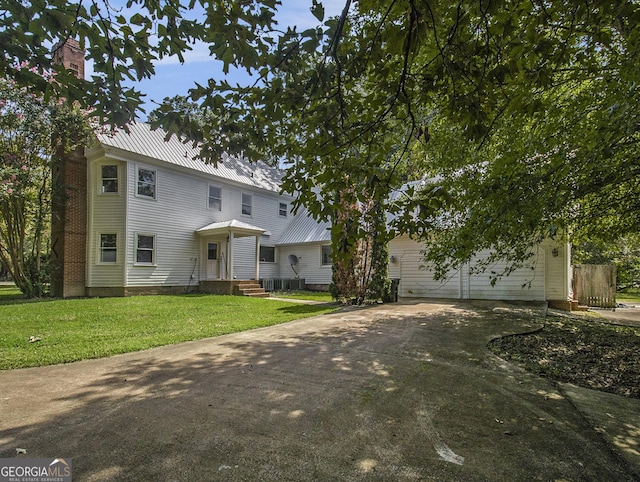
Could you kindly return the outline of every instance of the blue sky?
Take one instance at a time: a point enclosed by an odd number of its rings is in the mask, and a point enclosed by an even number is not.
[[[185,61],[182,65],[176,57],[164,59],[156,64],[156,75],[151,79],[145,80],[137,84],[137,88],[147,95],[144,107],[148,114],[155,106],[152,101],[160,102],[166,97],[171,97],[177,95],[186,95],[195,82],[206,84],[209,78],[223,79],[224,75],[222,71],[222,63],[211,59],[208,54],[208,47],[199,44],[191,51],[185,54]],[[284,29],[288,26],[297,26],[299,31],[317,25],[319,21],[309,12],[313,0],[282,0],[282,4],[278,10],[277,19],[280,28]],[[322,0],[325,10],[325,19],[340,14],[346,2],[345,0]],[[227,79],[232,83],[242,78],[242,74],[235,74],[231,71]],[[146,114],[139,114],[140,120],[146,120]]]

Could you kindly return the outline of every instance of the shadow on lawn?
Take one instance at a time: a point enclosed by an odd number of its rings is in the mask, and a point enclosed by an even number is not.
[[[564,400],[549,400],[516,384],[515,393],[496,384],[496,379],[519,376],[511,372],[501,372],[484,346],[487,339],[537,323],[512,312],[480,316],[466,305],[451,304],[452,309],[404,316],[391,307],[380,310],[360,310],[332,315],[309,330],[303,323],[270,332],[242,333],[214,341],[171,348],[172,357],[163,358],[162,350],[107,360],[83,362],[76,367],[96,368],[93,380],[89,377],[70,391],[65,388],[65,367],[55,367],[62,379],[42,379],[41,391],[36,383],[33,395],[47,406],[35,423],[14,422],[14,427],[0,431],[0,457],[14,456],[16,447],[27,448],[27,457],[71,457],[76,480],[425,480],[523,480],[518,475],[535,473],[542,478],[571,478],[567,467],[581,467],[597,477],[624,480],[625,471],[618,460],[601,447],[595,433],[587,436],[566,429],[583,423],[579,417],[551,425],[539,417],[555,418]],[[505,413],[514,413],[520,436],[505,437],[498,418],[511,422]],[[287,309],[312,310],[318,307],[301,305]],[[455,464],[442,458],[450,451]],[[179,350],[190,350],[181,357]]]

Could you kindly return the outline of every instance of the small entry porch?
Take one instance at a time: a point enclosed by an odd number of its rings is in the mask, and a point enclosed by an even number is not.
[[[260,236],[267,231],[263,229],[235,219],[234,220],[213,223],[196,230],[196,234],[200,239],[201,258],[203,263],[200,275],[200,290],[205,293],[233,295],[256,296],[268,296],[259,284],[259,268]],[[234,261],[237,256],[234,252],[235,239],[246,237],[255,237],[255,248],[254,271],[252,279],[237,279],[234,267]],[[243,277],[248,277],[246,272]]]

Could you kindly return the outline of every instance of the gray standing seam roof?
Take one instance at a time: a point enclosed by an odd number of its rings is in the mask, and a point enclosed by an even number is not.
[[[278,241],[276,245],[286,245],[321,242],[331,242],[331,237],[330,229],[331,225],[329,222],[319,222],[313,219],[305,209],[297,214]]]
[[[122,130],[113,133],[97,133],[98,140],[105,149],[110,147],[152,158],[231,181],[279,193],[282,174],[279,169],[272,167],[261,161],[253,163],[246,159],[224,154],[216,166],[206,163],[198,158],[199,148],[194,146],[192,142],[183,143],[175,134],[169,141],[165,140],[166,132],[161,129],[153,130],[147,123],[132,123],[129,127],[129,133]]]

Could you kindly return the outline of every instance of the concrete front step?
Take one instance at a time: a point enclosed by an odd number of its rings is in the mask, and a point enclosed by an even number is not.
[[[243,296],[267,297],[270,295],[254,280],[204,280],[200,282],[200,290],[205,293],[228,295]]]
[[[234,286],[234,294],[242,296],[261,297],[268,297],[269,295],[259,284],[247,282]]]

